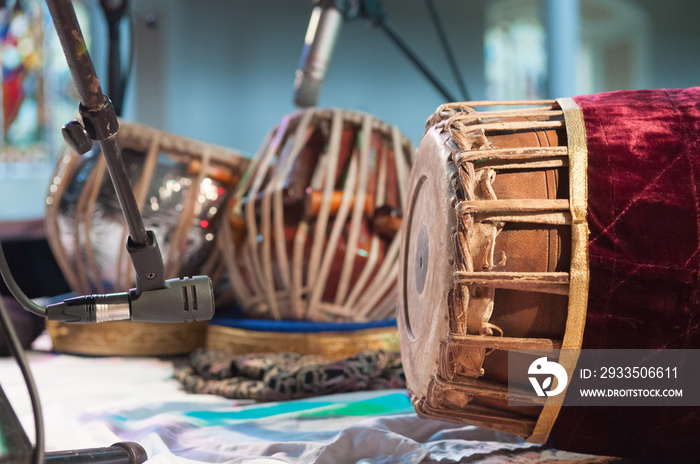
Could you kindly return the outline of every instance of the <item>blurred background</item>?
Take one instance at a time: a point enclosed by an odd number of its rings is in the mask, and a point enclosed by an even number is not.
[[[697,85],[700,72],[700,2],[693,0],[501,0],[383,0],[386,17],[405,42],[459,101],[463,98],[429,13],[428,2],[436,9],[471,100],[492,100],[554,98],[623,89],[688,87]],[[131,21],[121,22],[124,68],[129,69],[123,109],[124,118],[163,130],[245,152],[252,157],[268,131],[294,109],[293,83],[313,5],[311,0],[133,0],[128,3]],[[2,80],[2,127],[0,151],[0,222],[43,218],[47,190],[58,153],[62,148],[60,126],[75,116],[78,96],[71,90],[70,77],[43,0],[0,0]],[[387,37],[367,20],[346,20],[341,29],[318,105],[366,111],[398,127],[418,145],[426,119],[445,99]],[[105,91],[107,71],[108,27],[99,0],[74,1]]]

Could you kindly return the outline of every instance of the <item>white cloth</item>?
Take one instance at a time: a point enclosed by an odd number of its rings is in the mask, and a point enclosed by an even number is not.
[[[582,460],[590,457],[555,451],[545,451],[516,437],[475,427],[418,418],[410,407],[406,390],[397,390],[351,393],[289,402],[254,404],[212,396],[186,393],[172,377],[173,362],[150,358],[89,358],[30,351],[29,358],[43,404],[47,451],[102,447],[121,441],[135,441],[146,449],[150,463],[198,464],[203,463],[257,464],[268,463],[404,463],[507,462],[532,462],[540,458]],[[10,399],[32,441],[33,427],[31,407],[23,380],[12,359],[0,359],[0,384]]]

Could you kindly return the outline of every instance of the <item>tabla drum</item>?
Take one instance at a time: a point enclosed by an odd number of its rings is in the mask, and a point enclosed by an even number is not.
[[[526,437],[531,441],[586,453],[650,458],[669,457],[699,448],[694,433],[700,426],[698,408],[666,407],[561,407],[563,395],[523,406],[508,405],[514,394],[508,387],[508,351],[531,349],[566,349],[565,354],[582,349],[652,349],[700,347],[698,286],[700,282],[698,207],[700,127],[700,88],[684,90],[627,91],[548,101],[455,103],[443,105],[429,118],[411,170],[400,260],[398,323],[403,363],[415,410],[423,417],[469,423]],[[559,362],[571,374],[577,363],[576,355],[563,355]]]
[[[216,243],[219,227],[228,222],[227,204],[248,163],[247,159],[239,152],[160,131],[140,124],[121,122],[117,137],[123,160],[147,229],[154,230],[163,256],[166,278],[203,274],[209,275],[215,283],[222,273],[224,265]],[[102,155],[97,148],[83,157],[66,150],[59,158],[49,189],[46,217],[47,235],[53,254],[72,290],[79,294],[120,292],[135,287],[135,274],[126,246],[128,230]],[[119,354],[158,355],[190,352],[204,344],[206,323],[170,324],[111,322],[89,327],[56,323],[48,323],[56,350],[86,354],[115,355]]]
[[[393,330],[396,349],[398,345],[394,320],[401,221],[413,148],[411,142],[399,130],[367,114],[345,110],[312,108],[288,115],[272,130],[256,155],[232,202],[231,238],[225,252],[231,282],[247,319],[348,324],[369,323],[383,340],[387,339],[385,329]],[[393,321],[386,328],[376,327],[377,321]],[[217,330],[215,320],[209,334]],[[229,340],[241,337],[220,335]]]

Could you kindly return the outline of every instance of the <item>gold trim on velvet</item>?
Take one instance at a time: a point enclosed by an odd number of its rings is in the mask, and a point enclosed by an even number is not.
[[[569,97],[557,100],[564,113],[566,125],[569,165],[570,187],[569,191],[572,220],[572,243],[568,313],[565,331],[559,363],[566,369],[571,380],[579,355],[582,342],[587,310],[589,278],[588,241],[589,232],[586,220],[587,206],[587,143],[583,112],[574,100]],[[536,443],[545,443],[557,417],[566,394],[566,390],[559,395],[547,398],[534,430],[528,441]]]
[[[216,325],[209,325],[207,332],[206,345],[208,349],[227,352],[234,355],[241,354],[269,352],[292,352],[306,354],[320,355],[332,360],[343,359],[365,350],[376,350],[380,349],[398,352],[399,348],[398,332],[396,327],[368,329],[349,332],[333,332],[297,333],[256,331]]]

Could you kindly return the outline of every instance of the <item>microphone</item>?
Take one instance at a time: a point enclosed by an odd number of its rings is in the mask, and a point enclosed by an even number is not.
[[[46,316],[48,320],[69,323],[96,323],[110,321],[127,320],[145,322],[156,322],[175,323],[210,320],[213,316],[215,310],[213,288],[211,281],[208,276],[195,276],[191,278],[178,278],[165,280],[165,288],[143,291],[139,294],[134,288],[128,292],[79,296],[46,307]]]
[[[330,60],[343,20],[341,12],[333,6],[333,2],[325,1],[313,9],[306,35],[298,70],[296,70],[294,103],[300,107],[307,107],[316,106],[318,101],[321,89]]]

